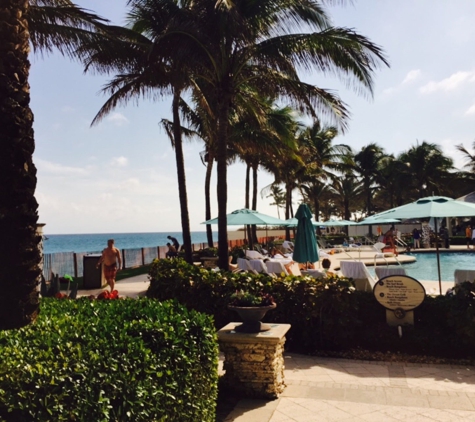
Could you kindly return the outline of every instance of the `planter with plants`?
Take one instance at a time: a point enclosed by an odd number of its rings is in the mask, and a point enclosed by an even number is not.
[[[270,326],[261,322],[261,321],[269,310],[275,309],[277,305],[271,295],[262,293],[257,295],[240,290],[232,294],[228,306],[230,310],[236,311],[243,320],[243,324],[236,326],[235,329],[237,332],[248,333],[256,333],[270,330]]]

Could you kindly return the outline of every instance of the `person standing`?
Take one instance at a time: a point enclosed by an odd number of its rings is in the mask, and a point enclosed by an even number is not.
[[[178,241],[175,237],[169,236],[166,237],[172,242],[172,243],[176,251],[177,252],[178,252],[180,245]]]
[[[470,245],[472,240],[472,229],[470,225],[467,225],[466,229],[465,230],[466,240],[467,244],[467,248],[470,249]]]
[[[414,228],[412,233],[413,237],[413,243],[414,249],[420,249],[420,238],[421,236],[419,230],[416,228]]]
[[[109,239],[107,242],[108,247],[103,250],[102,255],[96,266],[97,269],[103,263],[103,271],[105,278],[107,282],[110,287],[111,292],[114,291],[115,286],[115,282],[117,271],[121,269],[122,262],[121,255],[120,251],[114,245],[114,239]]]

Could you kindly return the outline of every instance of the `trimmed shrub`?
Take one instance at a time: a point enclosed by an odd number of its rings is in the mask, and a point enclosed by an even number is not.
[[[268,293],[272,295],[278,307],[265,315],[266,322],[292,323],[292,329],[287,335],[287,343],[295,350],[311,350],[317,348],[335,348],[347,346],[352,336],[350,329],[358,324],[356,304],[352,299],[352,285],[348,279],[336,277],[317,280],[311,277],[284,276],[273,278],[264,274],[217,272],[191,265],[182,260],[157,260],[153,262],[150,272],[151,282],[146,296],[162,300],[175,299],[189,308],[213,315],[217,329],[238,318],[235,312],[228,310],[227,306],[233,293],[239,290],[243,290],[255,295]]]
[[[209,316],[188,310],[175,302],[159,302],[147,299],[108,301],[42,299],[41,312],[37,322],[20,330],[0,332],[0,421],[132,421],[214,421],[217,395],[217,378],[218,352],[216,335],[212,320]]]
[[[216,328],[221,328],[229,322],[239,320],[237,314],[227,309],[231,295],[239,289],[254,294],[271,294],[278,307],[265,315],[265,322],[288,323],[293,325],[286,336],[286,349],[305,353],[314,353],[318,350],[341,351],[358,348],[373,351],[406,353],[451,358],[475,359],[475,283],[465,283],[457,288],[453,296],[426,297],[422,305],[414,311],[415,325],[403,328],[403,338],[399,338],[397,327],[389,327],[386,322],[385,310],[374,298],[372,293],[354,291],[350,280],[338,277],[317,280],[307,277],[282,276],[275,278],[261,274],[216,272],[197,267],[180,260],[160,260],[153,263],[150,273],[151,282],[147,295],[162,300],[174,298],[186,306],[214,316]]]

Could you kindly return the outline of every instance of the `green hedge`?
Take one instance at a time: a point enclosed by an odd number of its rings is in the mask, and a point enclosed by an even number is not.
[[[183,260],[158,260],[153,263],[150,272],[151,282],[146,296],[161,300],[176,299],[185,306],[214,316],[216,328],[221,328],[229,322],[239,320],[236,313],[227,309],[230,297],[237,290],[246,290],[253,294],[264,293],[271,293],[277,304],[277,308],[267,313],[265,320],[271,322],[291,323],[293,327],[287,336],[287,343],[295,350],[305,351],[320,347],[335,348],[346,347],[350,337],[341,333],[347,332],[348,327],[359,323],[350,319],[356,310],[349,310],[358,304],[353,299],[351,282],[347,279],[337,277],[327,280],[316,280],[310,277],[298,277],[290,276],[274,278],[263,274],[256,275],[248,273],[226,273],[216,272],[188,264]]]
[[[255,275],[247,273],[220,273],[190,265],[180,260],[162,260],[153,262],[150,273],[151,282],[147,295],[162,300],[173,298],[188,307],[213,315],[218,329],[232,321],[239,321],[237,314],[227,309],[229,298],[236,290],[247,290],[253,293],[270,293],[277,303],[277,308],[266,314],[265,322],[288,323],[293,325],[287,335],[286,349],[306,353],[314,353],[318,350],[341,351],[358,348],[375,351],[386,351],[428,355],[451,358],[475,358],[475,283],[465,283],[455,296],[427,297],[421,306],[415,310],[415,326],[403,328],[403,335],[400,339],[396,327],[389,327],[386,323],[385,309],[376,301],[371,293],[353,291],[350,280],[336,277],[326,280],[318,280],[308,277],[279,277],[275,279],[265,275]]]
[[[218,353],[216,335],[212,320],[209,316],[190,311],[173,302],[159,302],[147,299],[107,301],[42,299],[41,312],[37,322],[20,330],[0,332],[0,420],[11,421],[195,421],[214,421],[217,395],[217,375]]]

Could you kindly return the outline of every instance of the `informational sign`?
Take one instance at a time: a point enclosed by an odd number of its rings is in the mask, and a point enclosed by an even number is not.
[[[423,301],[426,294],[424,286],[418,281],[411,277],[403,275],[392,275],[380,279],[375,285],[373,289],[374,296],[381,305],[387,309],[395,312],[399,312],[403,314],[418,307]]]

